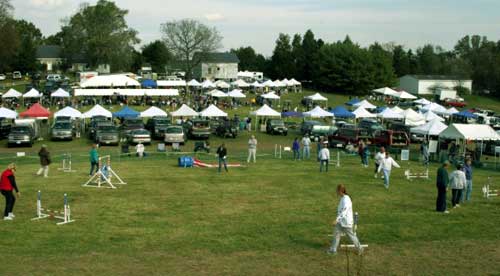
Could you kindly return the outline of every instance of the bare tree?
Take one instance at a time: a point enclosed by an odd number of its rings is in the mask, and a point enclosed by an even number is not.
[[[191,78],[194,69],[201,61],[204,55],[210,52],[212,52],[222,47],[221,43],[222,37],[215,27],[209,27],[196,20],[190,19],[184,19],[168,22],[161,25],[161,31],[163,36],[163,40],[168,49],[173,53],[177,60],[183,63],[187,78]]]

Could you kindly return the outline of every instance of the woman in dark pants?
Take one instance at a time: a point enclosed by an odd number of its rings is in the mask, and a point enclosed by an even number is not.
[[[442,166],[438,170],[437,175],[437,179],[436,184],[438,192],[436,203],[436,210],[437,212],[441,212],[448,213],[446,209],[446,194],[447,192],[449,179],[448,174],[447,167],[449,166],[449,162],[445,161]]]
[[[18,198],[20,194],[16,183],[14,174],[16,170],[15,164],[10,164],[5,171],[1,174],[0,179],[0,190],[1,194],[5,197],[6,201],[6,205],[4,213],[4,220],[12,220],[15,216],[13,213],[13,209],[16,199],[12,191],[15,190]]]

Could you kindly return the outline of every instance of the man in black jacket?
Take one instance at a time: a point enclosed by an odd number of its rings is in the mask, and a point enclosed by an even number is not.
[[[438,212],[449,213],[446,209],[446,195],[448,187],[448,183],[449,181],[447,167],[449,166],[449,162],[445,161],[442,166],[438,169],[437,174],[437,179],[436,184],[438,192],[436,203],[436,211]]]
[[[224,143],[222,143],[217,150],[218,160],[218,165],[219,163],[218,170],[219,174],[221,171],[222,164],[224,164],[225,171],[228,172],[226,158],[227,160],[227,150]]]

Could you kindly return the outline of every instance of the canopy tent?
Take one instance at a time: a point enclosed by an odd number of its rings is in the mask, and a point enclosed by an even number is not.
[[[261,84],[265,87],[275,87],[275,83],[273,81],[269,80],[268,80],[263,83]]]
[[[211,81],[207,79],[208,80],[203,81],[201,84],[201,86],[203,89],[216,88],[216,85]]]
[[[455,107],[452,107],[448,109],[447,112],[448,115],[452,115],[456,113],[460,113],[459,112]]]
[[[273,91],[270,92],[266,94],[263,94],[261,97],[265,99],[278,100],[280,99],[280,96],[279,96]]]
[[[383,119],[404,119],[404,115],[403,114],[394,112],[392,109],[388,108],[386,109],[377,115],[379,117]]]
[[[448,126],[438,120],[433,120],[423,125],[411,128],[410,131],[412,133],[424,135],[435,136],[439,135],[442,131],[446,129]]]
[[[315,107],[315,108],[307,112],[302,113],[307,117],[318,118],[332,117],[335,116],[331,113],[325,110],[318,106]]]
[[[414,101],[413,102],[417,104],[424,105],[424,106],[432,103],[428,100],[424,98],[419,99]]]
[[[293,78],[288,82],[293,83],[294,86],[300,86],[301,84],[302,83],[298,81]]]
[[[280,81],[286,86],[294,86],[293,83],[292,83],[286,78]]]
[[[0,107],[0,118],[12,119],[16,119],[18,114],[17,113],[16,111],[12,110],[2,107]]]
[[[35,103],[27,110],[21,113],[20,112],[20,117],[43,118],[47,118],[49,117],[51,113],[41,105],[39,103]]]
[[[113,113],[113,116],[119,118],[136,118],[140,116],[140,112],[134,110],[128,106],[124,106],[121,110]]]
[[[492,140],[500,140],[500,137],[491,126],[482,124],[452,124],[439,134],[440,138],[444,139],[467,140],[477,141]]]
[[[232,98],[246,98],[246,95],[242,93],[242,91],[238,89],[235,89],[227,93],[228,96]]]
[[[417,97],[405,91],[400,91],[402,92],[398,92],[398,93],[395,97],[400,99],[407,100],[412,100],[417,99]]]
[[[353,107],[362,107],[366,109],[374,109],[377,107],[366,100],[363,100],[363,101],[353,104]]]
[[[287,85],[279,80],[275,80],[274,83],[275,87],[286,87]]]
[[[153,106],[148,109],[140,113],[140,117],[142,118],[146,118],[158,116],[168,116],[167,112],[166,112],[159,108],[154,106]]]
[[[75,89],[74,91],[74,95],[77,96],[111,96],[114,94],[114,90],[110,89]]]
[[[187,85],[185,80],[160,80],[158,81],[157,82],[157,86],[160,87],[184,87]]]
[[[200,84],[196,79],[193,79],[187,83],[187,86],[192,87],[199,87],[201,86],[201,82]]]
[[[198,113],[188,106],[184,104],[179,108],[179,109],[173,112],[171,112],[171,116],[174,117],[195,117],[199,115]]]
[[[199,113],[200,116],[205,117],[226,117],[229,115],[215,106],[216,105],[211,104],[211,105]]]
[[[223,97],[227,97],[229,96],[225,93],[219,90],[215,89],[213,90],[212,90],[208,92],[207,91],[207,95],[209,95],[213,97],[221,98]]]
[[[422,114],[418,113],[412,109],[410,108],[409,108],[402,113],[404,117],[405,121],[405,125],[412,126],[417,126],[422,125],[426,123],[424,116]]]
[[[22,96],[22,93],[21,93],[16,90],[12,88],[10,89],[9,89],[6,93],[2,95],[2,98],[18,98]]]
[[[144,79],[143,81],[142,79],[141,86],[144,88],[157,88],[157,84],[155,80],[149,79]]]
[[[103,75],[101,76],[94,76],[80,84],[80,87],[84,88],[109,87],[139,87],[142,85],[138,81],[127,76],[123,75]]]
[[[34,88],[31,89],[21,97],[25,98],[40,98],[42,95],[39,91]]]
[[[230,84],[227,83],[227,82],[220,80],[219,80],[215,82],[215,85],[219,88],[224,89],[228,89],[230,88]]]
[[[353,113],[355,116],[355,118],[372,118],[377,117],[377,115],[372,113],[371,113],[364,108],[362,107],[358,107]]]
[[[157,96],[166,96],[170,97],[179,96],[179,90],[177,89],[147,89],[144,91],[146,96],[152,96],[150,97]]]
[[[103,107],[98,104],[95,105],[95,106],[88,111],[84,113],[83,112],[83,117],[86,118],[91,118],[95,116],[104,116],[110,118],[112,117],[112,113]]]
[[[249,85],[255,88],[261,88],[265,86],[257,81],[255,81]]]
[[[427,105],[423,106],[421,110],[424,112],[431,111],[435,113],[439,113],[443,114],[447,112],[447,109],[444,107],[436,103],[432,103],[434,102],[431,103]]]
[[[425,120],[428,121],[432,121],[437,119],[438,120],[442,122],[446,120],[445,119],[437,115],[433,112],[431,111],[429,111],[423,114]]]
[[[305,98],[311,99],[313,101],[328,101],[328,99],[320,94],[321,93],[316,93],[316,94],[308,96]]]
[[[389,96],[393,96],[394,97],[398,95],[400,93],[388,87],[383,87],[385,88],[381,88],[373,90],[373,92],[383,95]]]
[[[453,117],[458,117],[465,118],[469,119],[472,118],[474,119],[478,117],[477,115],[470,112],[466,110],[463,110],[463,111],[453,114]]]
[[[345,103],[345,104],[349,106],[353,106],[353,105],[358,103],[362,101],[361,100],[357,98],[355,98]]]
[[[338,106],[333,109],[329,111],[332,113],[333,113],[334,117],[337,118],[354,118],[355,116],[356,115],[352,113],[342,106]]]
[[[406,111],[397,106],[394,107],[390,109],[392,110],[392,111],[396,113],[402,114]]]
[[[74,119],[77,118],[82,118],[83,116],[83,114],[79,111],[71,107],[68,106],[54,113],[54,117],[70,117]]]
[[[52,92],[50,96],[53,97],[65,98],[69,98],[70,96],[70,94],[66,91],[61,88],[57,89],[56,91]]]
[[[128,96],[132,97],[134,96],[138,97],[140,96],[144,96],[145,94],[146,89],[115,89],[113,93],[117,95],[124,96]]]
[[[245,88],[250,86],[250,84],[249,84],[243,80],[241,79],[239,79],[237,80],[233,82],[232,81],[232,85],[236,86],[240,88]]]
[[[257,110],[250,113],[250,114],[254,116],[269,117],[281,117],[281,114],[270,107],[266,104],[265,104]]]

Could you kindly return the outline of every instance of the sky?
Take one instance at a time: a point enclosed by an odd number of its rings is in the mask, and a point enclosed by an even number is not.
[[[413,50],[428,43],[441,46],[446,49],[451,49],[459,39],[468,34],[486,35],[490,40],[499,40],[500,12],[500,1],[496,0],[411,0],[244,0],[181,0],[115,0],[118,6],[129,11],[126,19],[130,27],[138,30],[142,45],[161,38],[160,24],[173,20],[187,18],[197,19],[208,25],[216,27],[223,37],[223,50],[245,46],[251,46],[258,52],[267,56],[271,55],[279,33],[302,34],[310,28],[317,37],[327,42],[342,41],[347,34],[354,41],[365,47],[376,41],[380,43],[395,42]],[[60,31],[61,21],[75,13],[82,2],[95,3],[96,0],[83,1],[77,0],[10,0],[15,8],[14,17],[32,21],[47,36]]]

